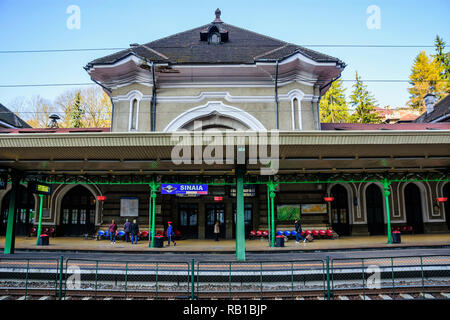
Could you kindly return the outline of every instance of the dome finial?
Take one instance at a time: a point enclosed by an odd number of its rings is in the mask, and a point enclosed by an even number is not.
[[[219,8],[217,8],[215,12],[215,17],[216,15],[215,21],[214,19],[213,23],[222,23],[224,22],[220,19],[221,13],[221,12]]]

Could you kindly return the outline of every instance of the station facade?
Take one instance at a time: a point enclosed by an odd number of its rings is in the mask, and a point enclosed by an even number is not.
[[[148,230],[151,209],[155,211],[155,230],[164,230],[170,220],[185,238],[202,239],[213,238],[213,227],[216,220],[220,222],[221,238],[232,239],[236,237],[237,211],[241,213],[246,236],[252,230],[268,230],[270,217],[268,181],[278,182],[274,188],[275,228],[282,230],[293,230],[293,220],[283,217],[284,212],[299,212],[304,229],[332,229],[341,236],[387,234],[388,217],[392,226],[412,226],[414,233],[448,232],[450,228],[450,203],[436,200],[449,196],[450,126],[444,123],[437,124],[391,125],[387,129],[368,125],[320,124],[319,100],[341,73],[346,64],[336,58],[224,23],[218,10],[214,21],[206,25],[142,45],[134,44],[128,49],[90,62],[84,67],[92,79],[110,95],[113,106],[111,129],[36,130],[11,130],[0,138],[3,174],[18,174],[15,223],[17,234],[26,234],[37,221],[39,198],[28,190],[26,180],[35,179],[54,183],[52,195],[43,197],[42,226],[54,227],[58,236],[91,234],[108,226],[114,218],[119,227],[128,219],[137,219],[141,230]],[[198,133],[214,136],[230,135],[233,142],[233,159],[238,160],[239,138],[243,137],[245,164],[229,163],[173,163],[173,151],[180,135]],[[261,163],[251,163],[249,150],[260,142],[254,142],[250,132],[264,133],[277,138],[277,167],[273,174],[260,178]],[[148,182],[155,179],[168,183],[189,182],[211,183],[207,195],[189,196],[163,195],[158,188],[154,209]],[[6,233],[12,182],[0,192],[1,234]],[[236,187],[237,171],[243,168],[243,188]],[[199,143],[203,153],[208,146],[208,138]],[[238,208],[239,197],[243,197],[242,210]],[[326,196],[335,198],[330,203],[324,200]],[[387,176],[389,185],[381,183]]]

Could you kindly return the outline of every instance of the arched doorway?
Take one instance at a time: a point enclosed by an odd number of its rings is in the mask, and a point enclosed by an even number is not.
[[[444,203],[445,215],[446,220],[449,231],[450,229],[450,203],[448,199],[447,202]],[[449,200],[450,196],[450,183],[446,183],[444,186],[443,191],[443,197],[447,197]]]
[[[82,186],[76,186],[67,192],[64,196],[62,200],[60,216],[60,224],[57,229],[58,235],[72,235],[74,236],[93,233],[95,232],[95,216],[96,200],[89,190]]]
[[[413,227],[413,233],[424,233],[423,218],[422,208],[421,193],[420,188],[414,183],[409,183],[404,190],[405,207],[406,219],[407,225]]]
[[[35,201],[34,194],[30,192],[24,185],[19,185],[17,193],[18,195],[16,204],[15,223],[15,235],[27,235],[32,227],[34,222],[35,208]],[[9,206],[11,191],[9,191],[3,198],[2,203],[2,207],[0,229],[0,235],[5,235],[6,234]]]
[[[385,230],[383,208],[383,198],[382,193],[380,187],[372,183],[367,187],[365,191],[366,207],[368,230],[370,235],[385,235]]]
[[[335,198],[331,203],[331,216],[332,228],[337,234],[342,235],[350,235],[349,215],[348,194],[346,189],[341,185],[336,185],[331,188],[330,195]]]

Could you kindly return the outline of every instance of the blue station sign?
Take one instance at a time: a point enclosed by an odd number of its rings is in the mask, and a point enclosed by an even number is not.
[[[161,184],[161,194],[188,194],[207,195],[208,193],[208,185],[202,184]]]

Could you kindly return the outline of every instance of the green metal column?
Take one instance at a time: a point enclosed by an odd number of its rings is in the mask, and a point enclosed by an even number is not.
[[[152,192],[150,189],[149,206],[149,219],[148,230],[149,234],[148,239],[148,247],[151,247],[151,239],[152,239],[151,235],[152,217]],[[151,189],[151,186],[150,187]]]
[[[386,207],[387,228],[388,236],[388,244],[392,244],[391,228],[390,213],[389,203],[390,187],[391,181],[390,181],[386,178],[384,178],[383,182],[384,192]]]
[[[269,244],[270,248],[272,246],[271,237],[271,209],[270,192],[270,188],[268,183],[267,186],[267,209],[268,221],[267,219],[268,225],[268,236]]]
[[[244,180],[245,166],[237,166],[236,171],[236,255],[238,261],[245,261],[245,233],[244,210]]]
[[[158,185],[153,181],[150,185],[151,191],[151,233],[149,233],[149,240],[151,237],[150,247],[154,247],[155,226],[155,211],[156,193]]]
[[[275,230],[274,219],[275,221],[274,212],[274,206],[275,190],[275,186],[273,182],[274,181],[270,181],[269,187],[270,191],[270,197],[271,223],[271,233],[270,237],[271,241],[270,246],[273,247],[275,246]]]
[[[38,225],[37,236],[36,245],[39,245],[39,241],[41,233],[42,214],[43,202],[43,196],[45,195],[40,194],[39,197],[40,202],[39,213],[39,218]]]
[[[12,186],[10,192],[9,206],[7,222],[7,228],[6,233],[4,250],[4,254],[14,254],[15,244],[15,223],[16,205],[18,193],[18,189],[20,182],[20,178],[12,173],[11,178],[12,182]]]

